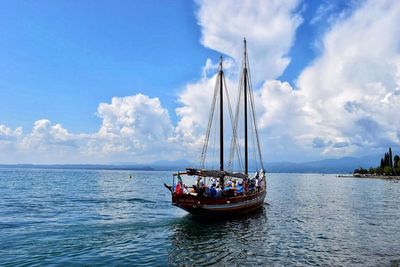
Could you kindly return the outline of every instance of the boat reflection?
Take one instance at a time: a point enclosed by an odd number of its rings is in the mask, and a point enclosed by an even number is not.
[[[212,220],[198,219],[189,215],[185,216],[172,226],[171,247],[169,254],[169,263],[172,265],[180,265],[184,263],[188,265],[229,264],[229,262],[248,264],[251,262],[252,255],[259,254],[260,250],[268,237],[267,232],[267,211],[268,207],[266,203],[262,208],[246,216],[234,218],[226,220]],[[260,260],[261,256],[256,258]]]

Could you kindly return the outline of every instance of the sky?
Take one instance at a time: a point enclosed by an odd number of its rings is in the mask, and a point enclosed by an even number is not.
[[[124,162],[147,163],[162,160],[188,160],[194,162],[199,158],[211,103],[219,56],[223,55],[229,90],[236,90],[242,54],[242,39],[246,36],[264,161],[302,161],[376,154],[387,150],[389,146],[400,153],[400,61],[400,2],[387,0],[377,1],[308,1],[302,0],[216,1],[206,0],[186,1],[49,1],[34,1],[0,1],[0,163],[107,163]]]

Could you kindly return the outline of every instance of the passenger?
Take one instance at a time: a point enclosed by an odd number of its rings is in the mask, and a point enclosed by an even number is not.
[[[244,179],[243,182],[244,192],[247,192],[248,190],[248,178]]]
[[[199,196],[204,196],[205,190],[207,188],[205,188],[203,180],[199,177],[198,178],[196,182],[197,185],[193,185],[194,192],[195,191],[198,195]]]
[[[180,182],[176,185],[175,194],[177,195],[181,195],[183,194],[182,183]]]
[[[255,187],[257,192],[259,192],[259,180],[257,177],[255,180]]]
[[[254,178],[252,179],[250,179],[249,186],[249,191],[254,191],[255,189],[255,182],[256,184],[255,180],[257,179]]]
[[[216,188],[216,196],[217,198],[221,197],[222,191],[220,188]]]
[[[264,169],[261,169],[260,172],[260,176],[259,174],[260,178],[259,178],[260,180],[259,185],[261,190],[264,189],[265,185],[265,173]]]
[[[213,176],[210,180],[210,184],[213,185],[217,184],[216,183],[216,180]]]
[[[213,185],[210,190],[210,195],[213,199],[214,198],[217,196],[217,192],[215,187]]]
[[[261,191],[264,187],[264,181],[262,175],[259,179],[259,191]]]
[[[190,192],[186,184],[183,184],[183,193],[186,194],[190,194]]]

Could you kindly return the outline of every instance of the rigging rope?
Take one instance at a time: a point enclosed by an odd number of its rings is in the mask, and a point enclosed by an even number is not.
[[[252,88],[250,88],[250,92],[251,108],[253,116],[252,116],[254,123],[254,127],[256,135],[257,145],[261,167],[263,169],[264,169],[263,160],[261,150],[260,140],[258,131],[255,109],[254,98]],[[249,77],[249,81],[251,87],[251,79],[250,70],[250,66],[248,63]],[[247,60],[248,62],[248,57]]]
[[[201,157],[200,165],[203,169],[204,167],[204,163],[207,152],[208,144],[210,135],[210,131],[212,124],[215,107],[216,101],[217,100],[218,86],[217,86],[219,81],[218,77],[220,76],[218,75],[216,80],[217,80],[214,90],[214,93],[212,103],[211,110],[208,122],[206,133],[203,146]]]
[[[207,154],[210,136],[214,118],[217,119],[215,115],[215,109],[218,97],[220,97],[218,85],[221,81],[220,79],[223,79],[223,88],[227,97],[229,115],[232,125],[232,136],[228,163],[227,167],[233,170],[235,157],[235,153],[237,155],[239,168],[243,171],[243,161],[238,134],[241,105],[240,104],[244,88],[243,89],[244,77],[244,71],[240,75],[239,90],[236,106],[236,111],[233,116],[233,113],[226,81],[223,72],[217,76],[211,108],[211,111],[208,122],[202,151],[200,164],[203,169],[205,166],[205,159]],[[246,52],[240,68],[243,70],[245,65],[247,67],[248,81],[247,79],[248,91],[248,99],[243,100],[250,102],[250,111],[251,115],[250,124],[252,132],[251,134],[253,147],[253,154],[257,170],[258,168],[256,151],[254,141],[256,140],[259,159],[262,168],[264,169],[259,135],[255,110],[254,97],[251,85],[250,65],[249,65],[247,53]],[[216,141],[216,126],[215,128],[215,133],[212,142],[213,152],[212,154],[214,159],[216,149],[215,145]]]
[[[229,93],[227,89],[226,85],[225,87],[225,89],[226,93],[228,102],[228,108],[231,121],[232,125],[232,135],[230,151],[229,159],[228,163],[228,167],[233,167],[232,164],[232,154],[234,154],[234,149],[235,151],[240,153],[240,151],[237,146],[238,142],[237,141],[237,133],[235,125],[236,120],[234,119],[232,110],[230,98]],[[240,155],[238,155],[239,160],[241,159]],[[225,85],[227,84],[226,83],[225,79],[224,78]]]
[[[233,166],[232,164],[234,159],[235,151],[237,152],[239,168],[243,170],[243,166],[242,157],[240,152],[240,148],[237,135],[238,131],[237,132],[239,118],[240,110],[240,105],[242,94],[242,87],[243,81],[242,77],[241,77],[239,85],[239,93],[237,102],[236,107],[236,111],[233,124],[232,126],[234,134],[234,138],[231,141],[230,153],[228,166],[231,166],[233,170]]]

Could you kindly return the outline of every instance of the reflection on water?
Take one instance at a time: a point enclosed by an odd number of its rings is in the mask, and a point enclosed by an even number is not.
[[[263,258],[259,255],[268,236],[266,227],[267,215],[267,205],[259,210],[246,216],[224,220],[213,220],[213,221],[195,218],[189,215],[186,216],[172,226],[171,247],[169,253],[169,264],[178,265],[184,262],[190,265],[201,265],[224,264],[234,263],[239,265],[244,264],[252,264],[263,263]],[[254,253],[259,256],[253,257]]]

